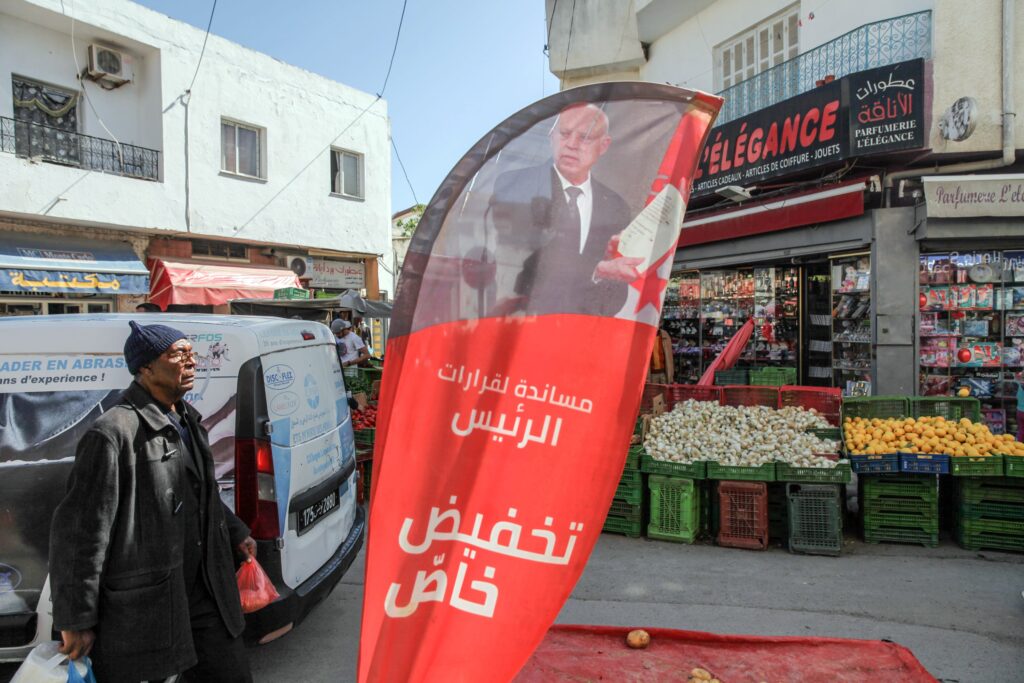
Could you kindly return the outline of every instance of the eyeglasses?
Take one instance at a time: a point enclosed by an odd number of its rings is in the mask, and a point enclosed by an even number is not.
[[[166,359],[170,362],[176,364],[183,364],[188,361],[195,363],[198,357],[198,353],[194,351],[189,351],[179,350],[167,356]]]

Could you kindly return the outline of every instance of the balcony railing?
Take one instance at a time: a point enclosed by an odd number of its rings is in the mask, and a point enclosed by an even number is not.
[[[36,123],[4,117],[0,117],[0,151],[28,158],[38,158],[55,163],[90,170],[149,180],[159,180],[159,151],[90,136]]]
[[[818,81],[831,74],[837,79],[855,72],[919,58],[929,58],[931,54],[931,11],[922,11],[864,25],[820,46],[758,74],[718,93],[726,100],[715,125],[720,125],[813,89]]]

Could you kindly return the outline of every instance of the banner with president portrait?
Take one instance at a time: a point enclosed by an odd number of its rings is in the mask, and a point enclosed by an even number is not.
[[[513,678],[537,646],[578,580],[596,540],[623,469],[696,162],[722,101],[714,96],[651,83],[605,83],[564,91],[533,104],[493,128],[458,162],[431,200],[412,239],[399,282],[383,378],[375,447],[359,669],[359,681],[504,681]]]

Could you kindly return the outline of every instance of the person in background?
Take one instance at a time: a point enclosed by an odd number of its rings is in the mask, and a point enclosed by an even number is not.
[[[331,329],[337,338],[338,352],[342,367],[354,366],[369,359],[370,355],[366,345],[358,335],[353,332],[353,326],[348,320],[336,319],[331,324]]]
[[[162,312],[160,307],[156,304],[151,302],[144,302],[136,305],[135,311],[141,313],[158,313]]]
[[[186,334],[165,325],[142,326],[131,320],[131,332],[124,345],[124,359],[134,379],[115,406],[99,417],[79,442],[66,493],[52,519],[49,556],[54,628],[60,630],[63,642],[60,651],[75,660],[91,653],[97,680],[107,683],[135,683],[183,674],[183,681],[252,682],[241,634],[245,625],[235,574],[233,551],[241,558],[253,557],[257,548],[246,527],[220,499],[212,455],[199,413],[183,399],[195,382],[196,358]]]

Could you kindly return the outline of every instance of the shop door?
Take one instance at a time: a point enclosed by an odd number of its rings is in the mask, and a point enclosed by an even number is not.
[[[832,356],[831,301],[830,270],[827,262],[808,264],[804,266],[804,276],[803,337],[801,347],[801,364],[802,371],[801,384],[811,386],[832,386]]]

